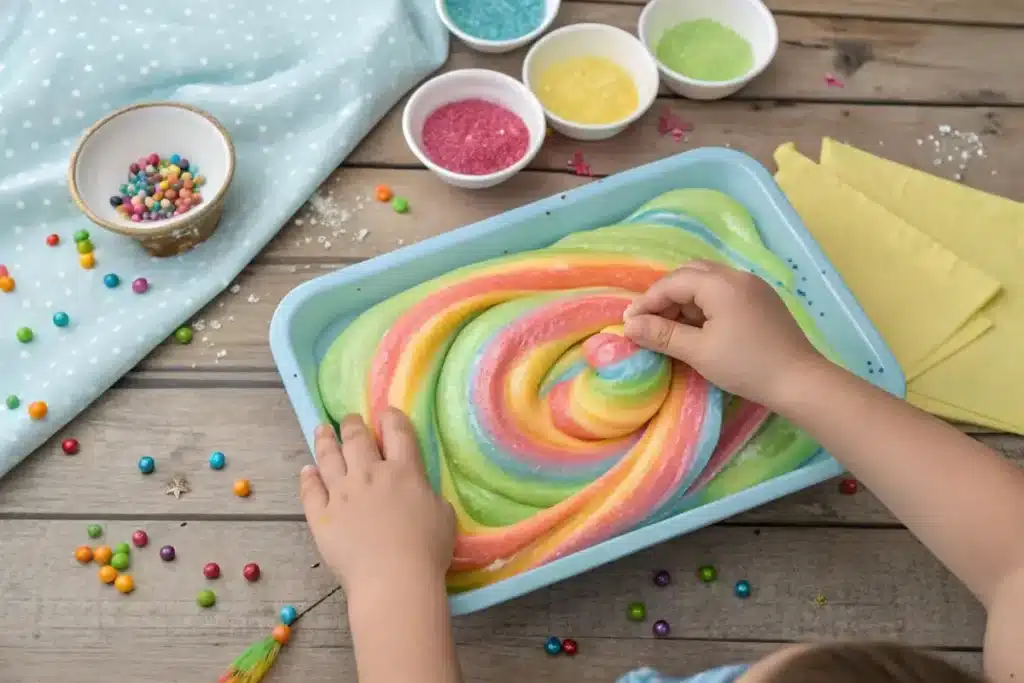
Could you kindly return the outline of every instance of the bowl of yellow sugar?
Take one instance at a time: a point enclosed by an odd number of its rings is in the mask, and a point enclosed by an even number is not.
[[[720,99],[736,92],[765,70],[775,56],[778,46],[778,30],[773,15],[760,0],[652,0],[641,14],[638,27],[640,39],[657,61],[657,66],[669,88],[678,94],[691,99],[706,100]]]
[[[552,129],[578,140],[602,140],[616,135],[644,114],[654,102],[658,88],[658,69],[655,61],[641,42],[628,32],[612,26],[600,24],[574,24],[552,32],[536,43],[526,55],[523,66],[523,82],[539,98]]]

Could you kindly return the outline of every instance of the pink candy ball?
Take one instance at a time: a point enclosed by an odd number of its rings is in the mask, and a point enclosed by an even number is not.
[[[160,158],[158,154],[152,153],[146,159],[147,164],[150,165],[155,166],[159,164]]]
[[[141,215],[139,214],[133,214],[130,219],[134,222],[141,222],[142,220]]]
[[[132,283],[132,289],[134,293],[138,294],[142,294],[147,292],[149,287],[148,281],[144,278],[136,278]]]

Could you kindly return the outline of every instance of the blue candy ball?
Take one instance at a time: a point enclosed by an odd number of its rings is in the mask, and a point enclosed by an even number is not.
[[[226,459],[224,453],[218,451],[211,453],[209,460],[209,466],[215,470],[220,470],[226,465]]]
[[[176,154],[172,154],[169,160],[170,160],[171,164],[172,164],[176,165],[180,163],[181,159],[180,155]]]
[[[282,607],[279,614],[280,620],[284,625],[290,626],[297,618],[297,611],[292,605],[287,605]]]
[[[55,326],[63,328],[68,326],[70,322],[70,319],[67,313],[63,312],[58,312],[54,314],[52,319]]]
[[[748,581],[744,580],[740,580],[735,584],[734,591],[737,598],[745,599],[749,597],[751,593],[751,587]]]
[[[560,639],[552,635],[545,643],[545,650],[550,655],[556,655],[561,652],[562,646]]]
[[[104,276],[103,281],[104,285],[108,288],[116,288],[120,284],[120,280],[119,276],[113,273],[109,273]]]
[[[138,467],[141,473],[146,474],[152,474],[155,470],[155,461],[152,457],[144,456],[138,460]]]

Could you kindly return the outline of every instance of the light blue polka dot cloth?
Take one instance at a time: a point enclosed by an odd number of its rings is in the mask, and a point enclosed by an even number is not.
[[[14,292],[0,294],[0,402],[15,395],[21,404],[12,410],[0,403],[0,475],[7,472],[97,397],[229,283],[389,109],[420,80],[441,65],[447,56],[447,35],[435,13],[433,0],[194,0],[160,3],[107,0],[6,0],[0,4],[0,261],[17,283]],[[66,184],[67,163],[76,141],[88,126],[116,108],[145,100],[170,100],[189,103],[211,112],[229,129],[236,147],[236,173],[220,227],[214,237],[193,251],[171,259],[152,259],[133,241],[96,228],[73,206]],[[79,267],[72,234],[83,227],[93,234],[97,267],[90,271]],[[26,407],[34,401],[46,401],[50,413],[44,421],[30,420]],[[148,294],[133,294],[130,282],[139,276],[149,279]],[[111,271],[121,276],[121,286],[107,290],[102,277]],[[15,332],[24,326],[34,331],[34,341],[20,344]],[[51,321],[56,312],[67,312],[71,324],[60,329]],[[44,241],[50,232],[61,235],[61,246],[49,248]]]
[[[685,678],[677,678],[665,677],[654,670],[649,668],[644,668],[633,671],[618,679],[617,683],[735,683],[748,670],[748,665],[733,665],[713,669]]]

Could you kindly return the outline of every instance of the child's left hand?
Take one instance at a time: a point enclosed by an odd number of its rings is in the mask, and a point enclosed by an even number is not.
[[[323,425],[317,428],[315,446],[318,466],[307,465],[301,472],[301,496],[307,521],[322,557],[341,582],[350,600],[356,594],[387,590],[410,577],[427,585],[443,585],[444,577],[452,558],[456,529],[453,508],[434,492],[427,481],[413,426],[403,412],[390,408],[381,418],[381,447],[359,416],[348,416],[340,424],[341,444],[330,426]]]

